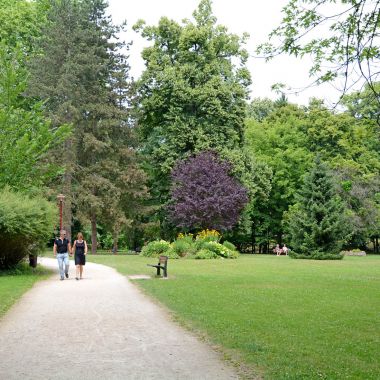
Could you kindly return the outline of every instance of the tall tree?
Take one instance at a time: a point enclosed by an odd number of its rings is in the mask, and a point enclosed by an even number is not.
[[[380,108],[378,102],[378,95],[374,93],[370,86],[366,85],[362,91],[356,91],[345,96],[344,97],[342,102],[352,116],[358,119],[363,119],[369,121],[378,122],[380,118]],[[380,82],[373,83],[373,86],[378,94],[380,92]]]
[[[71,226],[71,210],[75,205],[76,215],[83,221],[90,221],[92,229],[92,253],[97,249],[97,224],[102,221],[114,231],[116,240],[117,231],[116,226],[127,221],[122,205],[124,193],[132,193],[137,197],[145,195],[144,175],[137,165],[132,135],[133,131],[128,110],[130,93],[129,66],[121,50],[126,47],[124,43],[118,41],[117,34],[120,30],[106,14],[107,3],[102,0],[76,1],[72,0],[53,0],[48,23],[42,42],[43,55],[34,60],[32,67],[33,76],[32,85],[34,94],[46,100],[46,109],[56,124],[63,121],[74,124],[75,132],[73,138],[64,146],[59,147],[58,158],[66,162],[66,171],[62,179],[61,189],[68,197],[66,221],[67,227]]]
[[[289,105],[277,108],[261,122],[254,119],[248,119],[245,138],[247,148],[259,161],[264,162],[271,168],[272,172],[270,193],[266,200],[257,204],[252,215],[256,235],[261,235],[260,243],[268,242],[273,237],[281,244],[283,232],[282,220],[283,214],[294,201],[294,197],[302,182],[302,175],[310,168],[312,157],[306,145],[307,137],[302,128],[306,118],[304,110],[294,105]]]
[[[345,228],[344,217],[344,206],[342,201],[337,194],[335,184],[331,173],[323,162],[317,156],[314,166],[309,174],[305,178],[304,183],[299,193],[297,203],[292,207],[287,216],[288,230],[291,240],[293,251],[291,256],[296,258],[327,259],[341,258],[340,251],[348,232]]]
[[[210,149],[220,152],[230,152],[238,149],[242,146],[245,110],[245,102],[247,98],[250,75],[245,66],[248,54],[243,48],[247,36],[240,38],[236,35],[230,34],[224,26],[218,25],[211,9],[211,0],[201,0],[198,9],[193,13],[194,21],[186,20],[182,25],[165,17],[161,18],[157,26],[146,26],[142,20],[135,25],[135,29],[141,32],[142,36],[153,42],[152,46],[144,49],[142,55],[146,66],[138,85],[139,105],[139,126],[142,138],[144,151],[148,157],[152,191],[161,206],[167,201],[170,179],[170,173],[176,161],[197,152]]]

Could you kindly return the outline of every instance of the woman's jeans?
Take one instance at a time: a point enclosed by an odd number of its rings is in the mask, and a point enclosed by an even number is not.
[[[66,253],[57,253],[57,257],[60,275],[61,279],[63,279],[65,273],[68,274],[69,268],[69,255],[66,251]],[[65,268],[64,270],[64,266],[65,264]]]

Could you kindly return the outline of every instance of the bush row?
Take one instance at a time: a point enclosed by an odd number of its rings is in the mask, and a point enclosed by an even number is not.
[[[235,259],[239,257],[239,254],[234,245],[226,240],[222,245],[219,241],[221,237],[220,234],[216,234],[215,232],[206,230],[194,236],[190,234],[186,235],[180,234],[176,240],[172,243],[162,240],[153,241],[143,247],[141,254],[147,257],[159,257],[161,254],[175,259],[184,257],[198,259],[215,259],[220,258]]]

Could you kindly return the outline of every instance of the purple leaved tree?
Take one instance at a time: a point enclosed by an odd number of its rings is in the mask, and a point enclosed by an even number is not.
[[[237,222],[241,212],[248,201],[247,190],[233,177],[230,174],[232,168],[230,163],[220,159],[216,152],[206,151],[179,162],[172,172],[171,202],[169,210],[169,216],[172,222],[178,227],[193,229],[204,229],[206,228],[224,231],[232,229]]]

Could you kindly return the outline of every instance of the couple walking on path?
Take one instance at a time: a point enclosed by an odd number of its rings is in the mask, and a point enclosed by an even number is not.
[[[78,233],[77,238],[74,242],[73,247],[71,247],[71,243],[66,237],[66,231],[61,229],[59,238],[55,239],[54,243],[53,252],[57,258],[60,276],[61,281],[69,277],[69,254],[71,257],[74,252],[74,257],[76,268],[76,280],[82,279],[83,273],[83,266],[85,265],[87,252],[88,251],[87,244],[83,237],[82,233]]]

